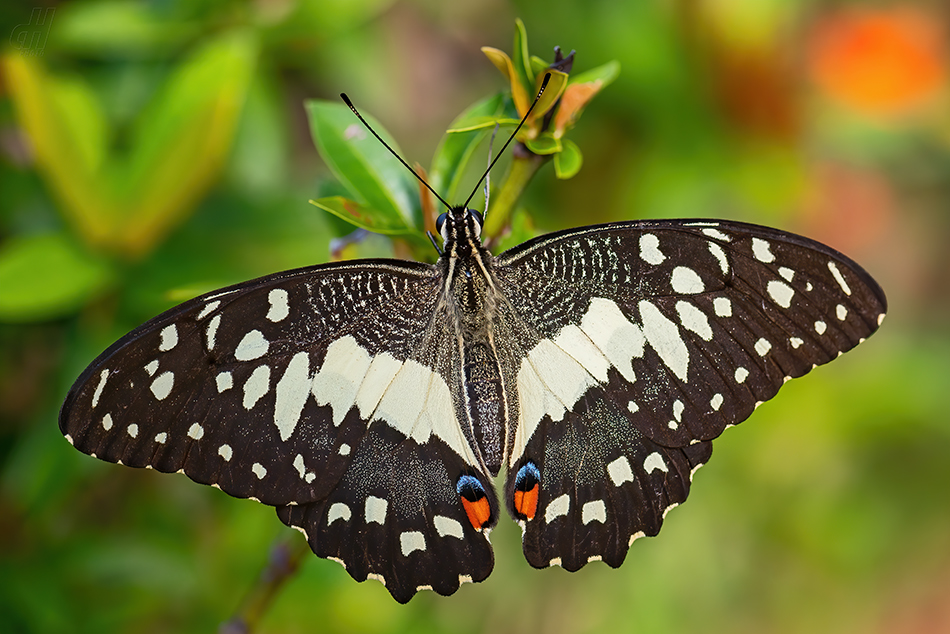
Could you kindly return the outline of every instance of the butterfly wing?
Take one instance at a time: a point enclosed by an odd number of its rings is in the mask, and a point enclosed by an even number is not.
[[[455,402],[448,387],[453,359],[444,351],[445,323],[436,307],[442,281],[434,267],[406,262],[364,261],[280,273],[199,297],[160,315],[122,338],[92,363],[69,392],[60,415],[60,429],[77,449],[104,460],[167,472],[181,471],[197,482],[217,486],[229,494],[276,506],[282,520],[306,533],[314,553],[340,561],[355,579],[379,578],[396,598],[406,602],[421,585],[449,594],[463,581],[485,579],[494,563],[486,531],[495,523],[497,503],[490,486],[485,486],[482,520],[476,528],[461,505],[457,482],[464,475],[488,483],[460,427]]]
[[[537,568],[557,563],[572,571],[595,559],[619,566],[634,538],[656,534],[668,509],[686,500],[692,473],[711,456],[711,443],[726,427],[744,421],[760,403],[773,397],[785,380],[802,375],[857,345],[877,329],[887,308],[884,294],[874,280],[854,262],[820,243],[776,230],[734,222],[690,220],[620,223],[571,230],[530,241],[499,256],[497,274],[525,348],[517,370],[518,420],[509,439],[509,474],[504,496],[511,514],[523,524],[525,557]]]

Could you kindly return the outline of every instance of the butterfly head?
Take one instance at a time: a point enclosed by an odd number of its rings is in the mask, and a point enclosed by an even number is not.
[[[436,227],[444,241],[444,252],[453,253],[457,250],[461,252],[469,252],[478,248],[481,244],[480,237],[482,226],[484,221],[481,213],[475,210],[461,206],[455,206],[439,216],[436,223]]]

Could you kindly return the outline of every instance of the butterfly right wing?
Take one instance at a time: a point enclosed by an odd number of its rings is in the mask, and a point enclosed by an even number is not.
[[[536,568],[556,564],[573,571],[596,559],[618,567],[634,538],[657,534],[667,510],[686,500],[693,471],[710,458],[712,441],[727,427],[744,421],[760,403],[774,397],[783,383],[855,347],[879,327],[887,306],[883,291],[863,269],[845,256],[812,240],[769,228],[735,222],[708,220],[624,222],[581,228],[537,238],[498,256],[497,274],[509,307],[510,338],[523,343],[509,382],[516,386],[520,414],[510,436],[506,504],[524,528],[524,553]]]
[[[315,554],[340,560],[355,579],[379,578],[399,601],[407,601],[421,585],[449,594],[462,580],[486,578],[494,562],[486,534],[497,518],[497,501],[459,425],[449,377],[453,359],[444,357],[445,322],[434,317],[441,279],[432,266],[395,261],[364,261],[314,267],[269,276],[193,299],[153,319],[118,341],[91,364],[71,389],[60,414],[60,430],[77,449],[104,460],[167,472],[182,471],[197,482],[213,485],[236,497],[249,497],[277,507],[282,521],[305,531]],[[457,486],[464,475],[482,484],[479,522],[473,523]]]

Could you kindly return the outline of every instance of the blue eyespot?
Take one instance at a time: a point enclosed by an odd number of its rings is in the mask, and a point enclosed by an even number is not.
[[[540,473],[535,464],[531,462],[527,462],[521,467],[516,475],[515,482],[515,490],[522,491],[530,491],[540,480]]]

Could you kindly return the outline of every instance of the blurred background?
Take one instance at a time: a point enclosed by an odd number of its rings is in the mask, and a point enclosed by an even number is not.
[[[721,0],[561,1],[463,0],[76,1],[58,3],[4,2],[0,17],[4,61],[0,78],[0,632],[210,632],[233,613],[260,573],[275,540],[292,536],[268,508],[174,476],[104,464],[72,450],[57,430],[56,413],[71,383],[93,358],[123,333],[188,296],[245,279],[329,259],[329,242],[350,229],[306,202],[335,187],[310,138],[302,101],[346,93],[394,134],[407,160],[426,165],[446,127],[463,108],[508,85],[478,49],[486,44],[511,52],[515,17],[524,19],[532,53],[551,60],[554,45],[577,50],[574,73],[617,59],[621,75],[592,102],[570,137],[582,149],[586,164],[572,180],[556,180],[550,164],[538,174],[521,203],[539,231],[617,219],[718,216],[776,226],[824,241],[860,262],[887,290],[891,310],[881,332],[851,354],[784,387],[781,394],[716,443],[714,459],[696,475],[689,502],[670,514],[659,537],[637,541],[619,571],[595,563],[576,573],[532,570],[521,556],[518,528],[504,516],[492,536],[497,560],[493,576],[446,599],[427,592],[401,607],[375,581],[357,585],[338,564],[308,556],[262,620],[261,632],[862,632],[913,633],[950,632],[950,73],[950,9],[944,1]]]

